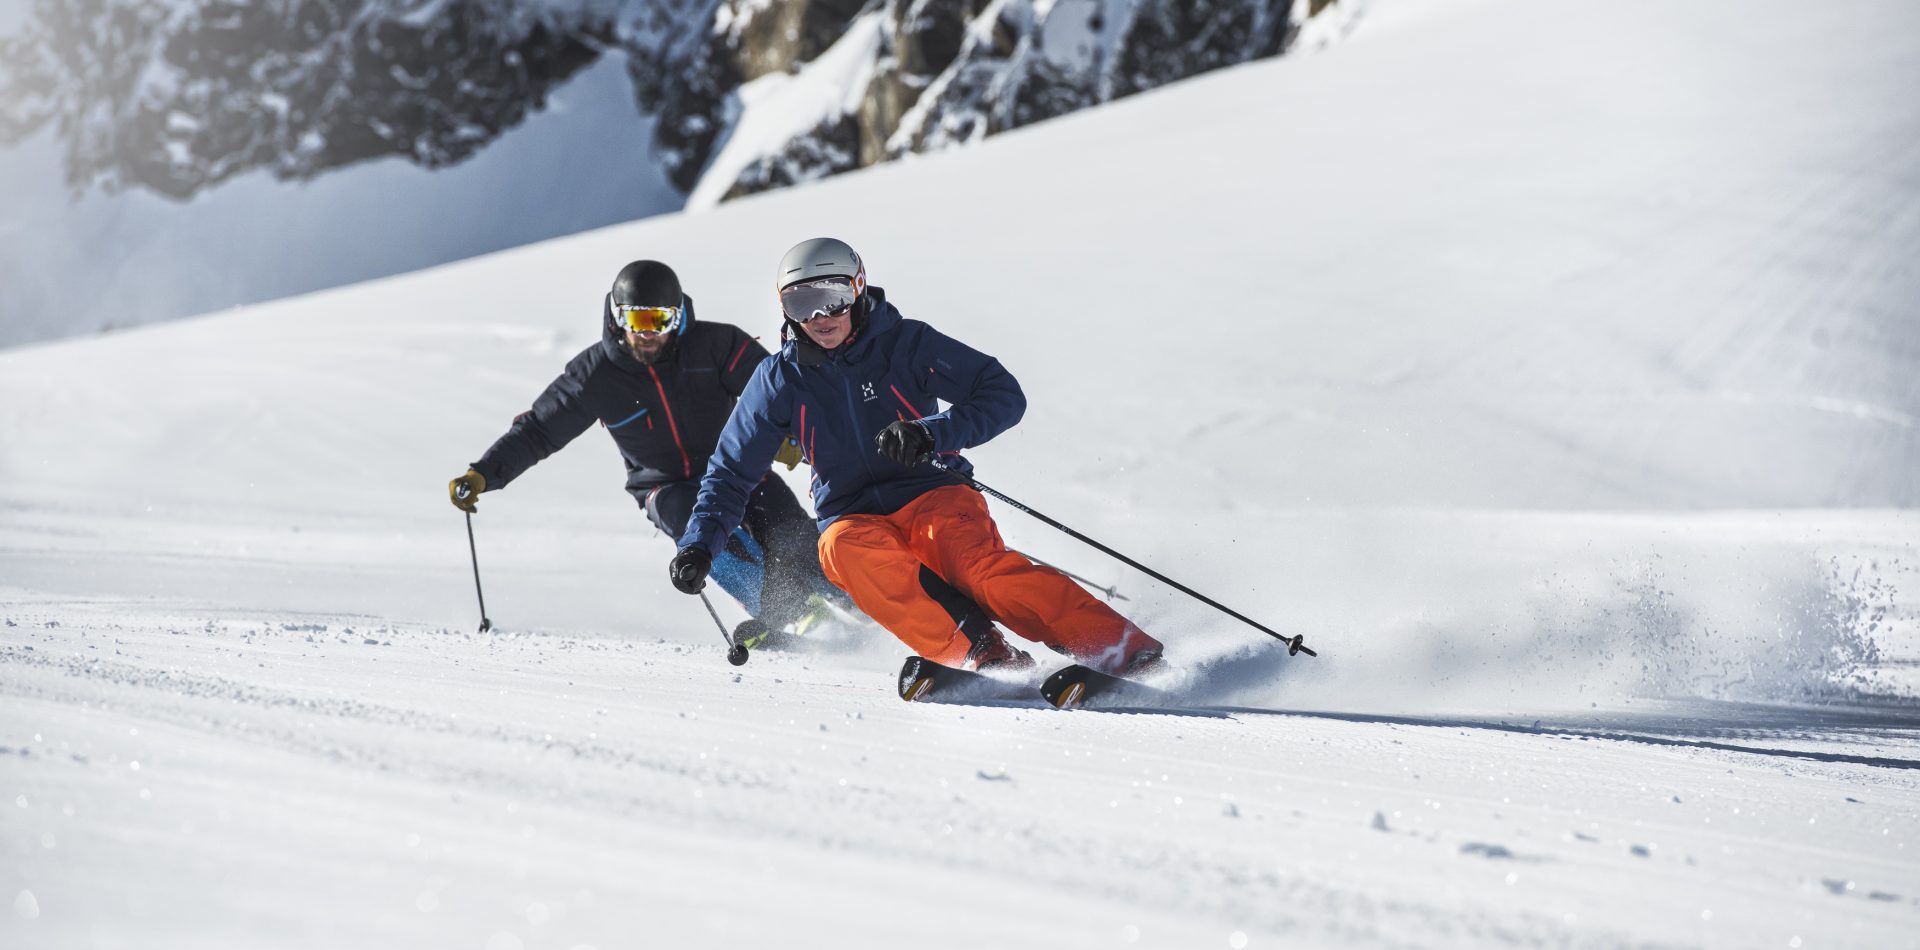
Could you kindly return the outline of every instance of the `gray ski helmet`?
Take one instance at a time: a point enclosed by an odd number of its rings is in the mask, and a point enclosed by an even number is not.
[[[857,253],[845,242],[832,238],[815,238],[796,244],[782,258],[776,276],[776,292],[800,281],[838,276],[851,279],[856,294],[863,293],[866,287],[866,275],[863,262]]]
[[[612,286],[609,301],[612,305],[634,307],[683,307],[683,292],[675,272],[664,263],[649,260],[631,262],[619,272]]]

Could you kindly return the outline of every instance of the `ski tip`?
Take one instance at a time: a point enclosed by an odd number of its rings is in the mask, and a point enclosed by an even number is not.
[[[901,699],[910,702],[916,701],[925,695],[932,684],[932,672],[928,667],[928,661],[916,655],[907,658],[904,662],[898,678],[897,690]]]
[[[1086,680],[1095,672],[1085,666],[1071,665],[1056,671],[1047,677],[1040,688],[1041,695],[1053,708],[1062,709],[1074,708],[1086,698]]]
[[[1162,689],[1142,683],[1137,680],[1113,676],[1082,665],[1072,665],[1056,671],[1046,679],[1041,688],[1042,697],[1054,708],[1070,709],[1097,705],[1104,708],[1129,705],[1158,706],[1171,705],[1168,694]]]
[[[1077,707],[1084,696],[1085,684],[1076,682],[1067,685],[1061,692],[1054,696],[1048,697],[1054,707],[1060,709],[1067,709]]]

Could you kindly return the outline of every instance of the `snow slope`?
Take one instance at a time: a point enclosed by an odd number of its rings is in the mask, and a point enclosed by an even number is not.
[[[579,947],[650,945],[1206,946],[1515,945],[1911,946],[1920,928],[1920,620],[1911,609],[1919,519],[1920,300],[1920,116],[1908,104],[1920,43],[1911,5],[1700,2],[1663,7],[1656,24],[1597,2],[1371,3],[1339,53],[1235,69],[947,154],[371,283],[150,329],[0,353],[0,803],[0,945]],[[1174,645],[1190,713],[1070,714],[1001,706],[903,706],[888,691],[899,646],[862,630],[728,668],[700,605],[659,583],[668,552],[622,494],[612,445],[593,432],[482,506],[474,523],[495,633],[477,637],[464,532],[442,489],[594,332],[604,282],[633,256],[670,260],[708,317],[774,333],[768,271],[789,243],[822,232],[848,237],[901,306],[1002,357],[1033,401],[1023,425],[973,454],[984,481],[1320,647],[1319,660],[1287,659],[1246,630],[1002,507],[1011,543],[1124,592],[1127,612]]]

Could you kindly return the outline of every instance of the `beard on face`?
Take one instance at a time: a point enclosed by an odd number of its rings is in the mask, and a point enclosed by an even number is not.
[[[667,348],[667,342],[665,336],[657,337],[651,342],[654,344],[650,351],[642,348],[641,342],[635,336],[630,334],[627,340],[629,351],[644,365],[650,365],[657,361],[665,352]]]

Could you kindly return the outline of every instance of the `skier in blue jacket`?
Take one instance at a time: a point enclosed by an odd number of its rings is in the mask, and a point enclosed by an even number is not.
[[[695,320],[693,306],[670,267],[657,261],[635,261],[621,269],[603,303],[600,341],[582,351],[468,471],[448,485],[453,505],[475,512],[479,493],[499,490],[599,421],[617,445],[626,468],[625,486],[655,526],[676,539],[685,528],[697,493],[697,481],[736,399],[767,350],[736,326]],[[827,586],[817,559],[817,530],[791,490],[763,467],[763,476],[748,487],[730,530],[717,539],[715,578],[772,632],[830,615],[814,594],[840,595]],[[774,446],[790,469],[799,463],[797,446]]]
[[[994,622],[1105,672],[1131,675],[1159,662],[1161,643],[1058,572],[1006,548],[979,493],[926,461],[935,454],[955,472],[972,472],[960,451],[986,442],[1019,422],[1027,403],[1018,382],[997,360],[901,314],[878,287],[868,286],[861,258],[845,242],[821,237],[793,247],[781,263],[775,284],[784,314],[783,347],[756,367],[718,440],[669,574],[678,589],[695,594],[783,442],[794,440],[812,469],[812,496],[821,528],[818,553],[827,578],[847,592],[862,611],[927,659],[953,667],[1032,666],[1032,658],[1007,643]]]

